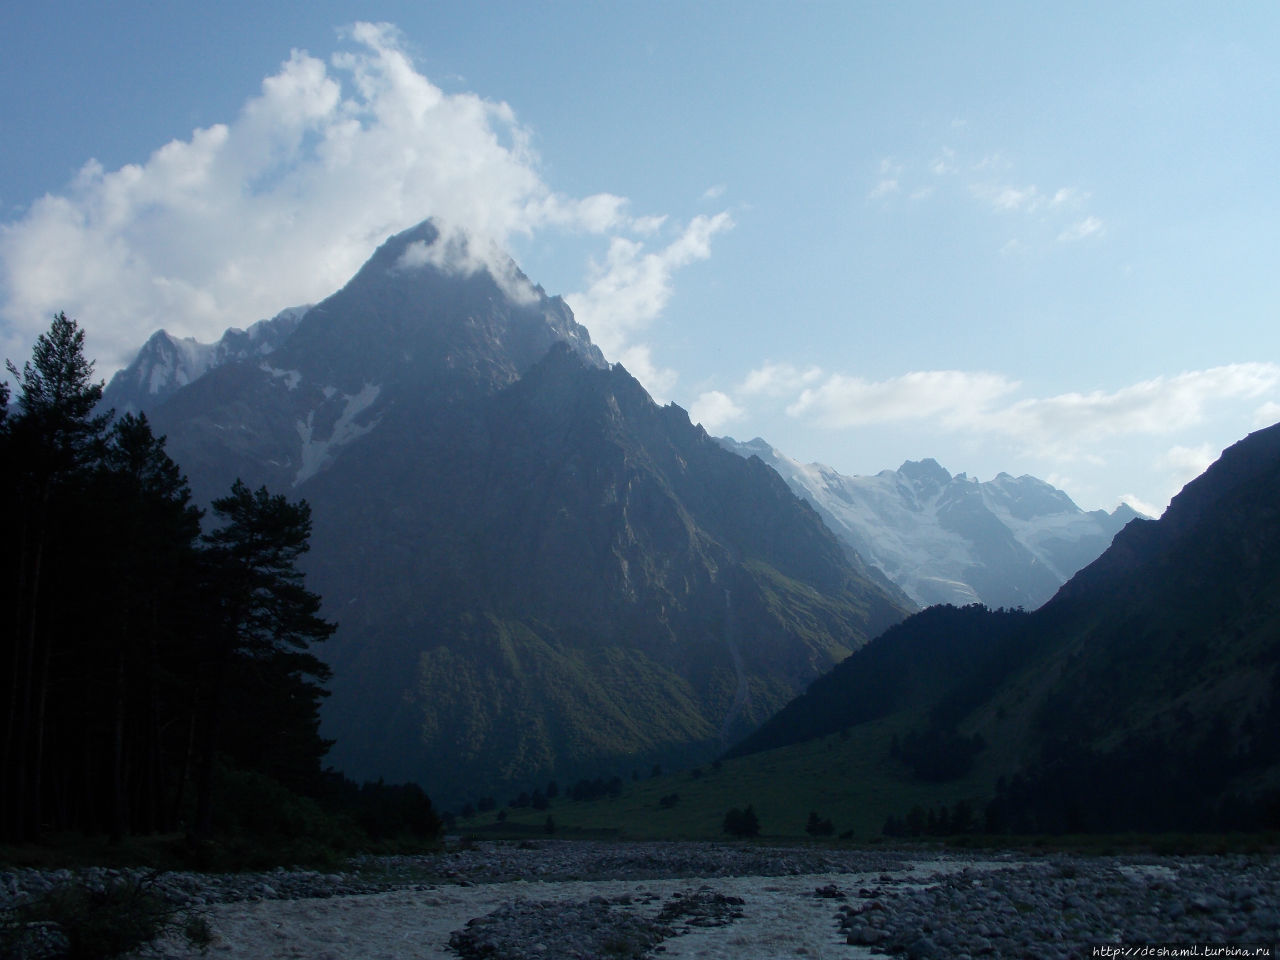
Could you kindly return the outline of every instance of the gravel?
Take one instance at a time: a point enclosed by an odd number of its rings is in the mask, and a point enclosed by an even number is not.
[[[840,907],[841,927],[849,943],[873,947],[884,954],[914,958],[1014,957],[1081,958],[1094,955],[1093,947],[1170,945],[1233,946],[1280,944],[1280,864],[1275,857],[1057,857],[1018,864],[997,872],[966,868],[924,886],[888,881],[859,889],[857,902]]]
[[[373,940],[398,924],[421,939],[408,954],[387,946],[385,955],[526,960],[664,957],[888,956],[918,958],[1014,957],[1081,958],[1094,955],[1093,946],[1280,944],[1280,858],[1269,856],[1030,856],[1018,853],[960,854],[922,850],[866,851],[724,843],[604,843],[548,839],[534,842],[457,844],[445,852],[423,856],[359,858],[337,873],[295,869],[224,875],[97,868],[74,871],[0,871],[0,910],[9,910],[63,884],[143,883],[176,909],[212,918],[215,956],[374,956]],[[141,954],[178,958],[194,955],[172,939]],[[262,930],[272,930],[276,945],[258,946]],[[381,906],[362,921],[363,904]]]

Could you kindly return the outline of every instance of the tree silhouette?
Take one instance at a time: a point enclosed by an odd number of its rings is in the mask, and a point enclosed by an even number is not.
[[[198,799],[197,830],[205,833],[211,828],[213,762],[219,749],[228,752],[240,765],[269,774],[294,789],[306,789],[329,745],[318,736],[319,703],[328,692],[320,685],[330,677],[329,667],[309,652],[310,645],[327,639],[337,627],[319,616],[321,597],[307,590],[296,560],[308,549],[311,525],[310,508],[305,501],[293,503],[263,487],[254,492],[238,479],[228,496],[212,501],[212,511],[222,524],[204,537],[207,573],[213,588],[210,595],[215,605],[206,637],[208,663],[203,701],[205,714]]]
[[[93,414],[102,394],[103,384],[92,380],[93,364],[83,356],[84,332],[61,312],[35,343],[32,359],[19,371],[11,361],[5,362],[18,387],[16,415],[5,415],[3,446],[10,523],[6,524],[14,543],[5,585],[10,595],[9,669],[3,755],[3,832],[18,839],[28,836],[36,824],[43,791],[50,678],[58,632],[53,622],[65,611],[50,598],[47,584],[60,582],[74,535],[69,529],[90,464],[100,445],[110,414]]]

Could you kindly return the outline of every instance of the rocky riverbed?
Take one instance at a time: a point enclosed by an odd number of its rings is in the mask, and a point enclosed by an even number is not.
[[[146,884],[183,915],[202,918],[212,939],[203,951],[174,934],[144,948],[135,957],[183,960],[194,957],[437,960],[542,960],[644,957],[718,960],[793,957],[1090,957],[1099,948],[1175,943],[1202,947],[1280,944],[1280,858],[1235,856],[1174,858],[1150,856],[1096,857],[846,850],[696,843],[603,843],[546,840],[529,843],[475,843],[430,856],[365,858],[336,873],[296,870],[230,875],[105,870],[0,872],[0,909],[8,909],[67,882]]]

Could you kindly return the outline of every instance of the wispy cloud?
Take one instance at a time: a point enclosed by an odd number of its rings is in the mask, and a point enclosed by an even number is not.
[[[626,199],[606,192],[578,198],[557,192],[543,180],[530,135],[510,106],[469,93],[447,93],[418,71],[391,25],[359,23],[344,33],[344,49],[327,62],[296,50],[231,119],[166,144],[138,163],[111,170],[90,159],[64,191],[34,201],[20,219],[0,225],[0,314],[5,348],[22,350],[61,308],[85,324],[101,373],[109,373],[157,327],[208,339],[291,305],[318,300],[341,286],[384,238],[431,215],[478,239],[470,253],[505,248],[512,238],[557,231],[603,236],[611,245],[605,272],[613,275],[630,264],[633,280],[611,286],[624,304],[609,306],[606,286],[594,286],[590,303],[599,315],[652,317],[670,294],[673,271],[708,254],[709,236],[727,227],[727,216],[696,219],[650,263],[632,237],[656,235],[665,226],[663,215],[634,216]]]
[[[710,257],[712,237],[732,227],[733,221],[727,212],[712,216],[696,216],[666,247],[649,251],[642,242],[623,237],[613,237],[604,261],[591,263],[586,291],[569,294],[565,298],[577,317],[591,332],[593,338],[607,355],[618,356],[636,345],[635,339],[663,309],[671,296],[673,275],[677,269]],[[668,370],[663,379],[669,390],[672,375]],[[646,379],[652,392],[658,385]]]
[[[889,156],[882,159],[879,165],[879,178],[877,182],[868,192],[867,199],[872,200],[885,197],[898,191],[903,170],[902,165]]]
[[[981,209],[1002,217],[1025,216],[1025,223],[1047,226],[1060,242],[1074,242],[1102,234],[1106,230],[1103,218],[1085,209],[1091,194],[1074,184],[1047,188],[1040,184],[1016,180],[1015,162],[1000,152],[988,153],[975,161],[965,158],[955,147],[943,146],[932,154],[904,160],[890,156],[880,160],[877,177],[866,193],[867,200],[884,200],[899,195],[919,204],[966,197]],[[1015,227],[1024,238],[1012,237],[1001,251],[1006,253],[1018,248],[1038,246],[1025,227]]]
[[[749,372],[739,388],[740,392],[747,395],[761,395],[778,397],[797,393],[822,377],[822,371],[818,366],[812,366],[802,369],[789,364],[769,362],[758,368]]]
[[[1227,400],[1255,399],[1280,390],[1280,364],[1256,362],[1227,365],[1142,381],[1113,391],[1069,392],[1041,398],[1014,399],[1020,383],[993,372],[920,371],[877,382],[833,373],[816,386],[805,387],[786,408],[788,414],[832,429],[909,421],[931,420],[948,430],[1000,436],[1042,456],[1060,460],[1089,457],[1092,444],[1127,436],[1167,436],[1205,422],[1211,404]],[[1173,448],[1186,459],[1204,460],[1204,449]]]
[[[1098,217],[1090,215],[1067,228],[1059,234],[1058,239],[1063,242],[1072,242],[1079,241],[1102,232],[1104,227],[1103,223]]]
[[[1060,187],[1050,193],[1043,191],[1033,183],[1025,186],[986,181],[969,184],[969,190],[972,196],[986,203],[998,211],[1037,214],[1048,211],[1078,207],[1087,198],[1087,194],[1074,187]],[[1086,219],[1101,226],[1097,218],[1091,216]]]
[[[1071,392],[1045,398],[1023,399],[974,424],[974,428],[998,432],[1018,438],[1045,451],[1069,456],[1091,443],[1122,436],[1164,436],[1205,422],[1209,405],[1221,400],[1257,398],[1280,388],[1280,364],[1255,362],[1227,365],[1142,381],[1113,391]]]
[[[943,176],[959,172],[956,163],[956,153],[954,149],[945,146],[929,165],[930,172],[937,176]]]
[[[1161,466],[1169,469],[1178,479],[1178,485],[1180,486],[1202,473],[1216,460],[1221,452],[1207,442],[1193,447],[1177,445],[1169,448],[1161,459]]]
[[[1253,413],[1253,426],[1260,428],[1272,425],[1280,421],[1280,402],[1269,401],[1259,406]]]
[[[690,406],[690,416],[692,421],[701,424],[707,431],[715,431],[732,422],[741,419],[746,413],[725,392],[714,390],[702,393]]]
[[[976,198],[989,204],[997,210],[1006,211],[1032,210],[1037,209],[1041,201],[1041,194],[1035,185],[1023,186],[1016,186],[1005,184],[977,183],[970,185],[970,191]]]
[[[1015,390],[1019,384],[998,374],[957,371],[920,371],[881,381],[873,381],[837,374],[830,375],[821,385],[804,389],[786,411],[792,416],[813,419],[823,426],[837,428],[939,417],[944,423],[960,426],[976,422],[989,415],[994,402]]]

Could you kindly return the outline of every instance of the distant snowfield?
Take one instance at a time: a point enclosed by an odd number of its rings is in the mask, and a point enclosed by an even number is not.
[[[742,917],[723,927],[695,928],[662,942],[661,956],[675,960],[761,960],[785,957],[850,959],[874,956],[867,947],[849,946],[836,924],[841,903],[856,901],[859,888],[874,884],[880,873],[855,874],[835,872],[780,877],[735,877],[497,883],[468,886],[443,885],[424,890],[404,890],[361,896],[223,904],[207,909],[215,939],[205,956],[268,960],[303,958],[310,960],[458,960],[458,954],[448,946],[450,934],[511,901],[556,903],[631,896],[640,901],[624,909],[655,916],[671,895],[705,887],[723,895],[743,898]],[[999,869],[1013,866],[1008,860],[999,862],[926,860],[890,874],[896,879],[921,883],[958,869]],[[193,960],[203,954],[172,939],[138,956]],[[848,895],[848,901],[815,896],[815,891],[832,884]]]

